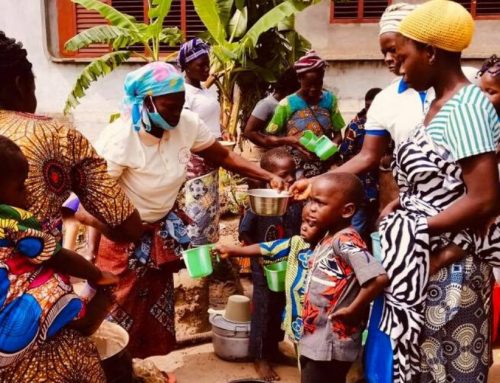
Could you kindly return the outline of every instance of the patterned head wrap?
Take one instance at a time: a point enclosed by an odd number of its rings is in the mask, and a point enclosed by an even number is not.
[[[445,0],[431,0],[419,6],[402,21],[399,27],[399,32],[412,40],[431,45],[440,49],[451,52],[461,52],[470,45],[474,33],[475,25],[471,14],[461,5],[453,1]]]
[[[130,73],[126,76],[124,88],[125,94],[123,102],[123,112],[125,116],[131,116],[133,125],[136,130],[139,130],[141,126],[141,119],[143,108],[144,99],[148,96],[152,97],[169,94],[183,92],[185,91],[184,80],[182,75],[173,65],[158,61],[150,63]]]
[[[319,69],[323,69],[326,65],[326,62],[318,56],[314,50],[310,50],[294,64],[294,68],[297,74],[300,74]]]
[[[209,46],[202,40],[198,38],[195,38],[183,44],[180,48],[178,56],[178,64],[182,71],[186,70],[186,65],[190,62],[204,55],[208,55],[210,50]]]
[[[399,26],[402,20],[412,11],[416,8],[416,5],[404,3],[396,3],[388,6],[382,15],[379,24],[380,30],[379,35],[390,32],[398,32]]]
[[[496,55],[492,55],[491,57],[486,60],[483,64],[482,68],[479,70],[478,75],[481,76],[485,73],[489,73],[492,77],[495,77],[500,76],[500,58]]]

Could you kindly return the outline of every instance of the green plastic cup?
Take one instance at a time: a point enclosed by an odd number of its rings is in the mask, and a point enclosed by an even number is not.
[[[318,139],[316,143],[316,147],[314,151],[316,155],[320,158],[320,160],[324,161],[328,159],[335,154],[338,150],[338,149],[337,145],[332,142],[327,136],[323,135]]]
[[[380,263],[381,259],[381,247],[380,236],[379,232],[374,232],[370,234],[370,235],[372,243],[372,249],[373,255]]]
[[[312,131],[306,130],[300,138],[299,141],[306,149],[312,152],[314,152],[316,147],[316,143],[318,139],[318,138]]]
[[[267,281],[268,286],[271,291],[277,292],[281,292],[285,291],[285,281],[287,266],[287,261],[266,265],[265,264],[264,269]]]
[[[205,277],[212,274],[213,270],[211,252],[215,245],[204,245],[184,251],[182,252],[184,261],[188,271],[189,276],[192,278],[200,278]]]

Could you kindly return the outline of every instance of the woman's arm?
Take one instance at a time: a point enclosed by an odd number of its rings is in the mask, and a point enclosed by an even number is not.
[[[285,145],[290,145],[295,146],[299,144],[299,138],[295,136],[291,136],[287,137],[270,135],[262,133],[266,127],[266,122],[254,116],[250,116],[244,131],[244,136],[252,142],[257,145],[268,148],[280,146]]]
[[[206,149],[195,153],[205,159],[216,165],[244,176],[267,182],[274,188],[282,190],[284,189],[285,185],[284,181],[279,177],[261,168],[222,146],[219,142],[216,141]]]
[[[429,234],[435,235],[447,232],[459,231],[468,228],[480,228],[492,217],[496,216],[499,211],[499,180],[496,160],[494,152],[490,152],[463,159],[458,162],[462,169],[463,179],[467,190],[466,195],[455,202],[441,213],[427,219]]]

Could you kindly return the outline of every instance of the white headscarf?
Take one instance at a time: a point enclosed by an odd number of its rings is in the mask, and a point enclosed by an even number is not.
[[[416,5],[412,4],[402,3],[397,3],[391,5],[387,7],[382,16],[379,23],[380,29],[379,35],[390,32],[398,32],[398,29],[401,22],[408,14],[416,8]]]

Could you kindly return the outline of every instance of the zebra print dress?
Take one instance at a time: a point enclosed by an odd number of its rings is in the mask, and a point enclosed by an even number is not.
[[[497,116],[493,107],[476,86],[466,86],[447,102],[428,126],[419,125],[406,141],[397,148],[394,172],[400,191],[401,209],[385,218],[380,228],[383,263],[391,282],[384,295],[385,301],[379,328],[390,337],[393,348],[393,382],[406,382],[418,380],[422,382],[486,382],[490,362],[489,327],[490,300],[492,281],[490,264],[500,265],[500,228],[498,218],[484,239],[467,230],[453,235],[429,236],[427,229],[427,217],[436,215],[466,194],[460,166],[455,161],[474,155],[494,151],[500,135]],[[443,269],[429,279],[429,258],[432,252],[451,243],[459,245],[467,254],[462,260]]]

